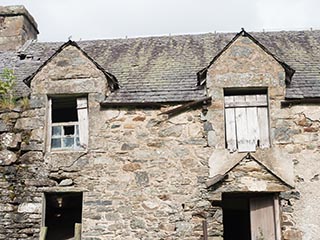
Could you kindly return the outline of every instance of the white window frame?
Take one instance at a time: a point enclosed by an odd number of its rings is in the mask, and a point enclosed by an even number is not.
[[[269,124],[268,103],[267,94],[242,94],[240,95],[225,95],[224,99],[225,103],[225,123],[226,145],[227,149],[231,152],[255,152],[257,147],[262,148],[270,148]]]
[[[88,145],[88,105],[87,97],[76,97],[78,121],[62,122],[52,123],[52,99],[60,97],[60,96],[54,96],[52,97],[48,97],[48,106],[47,110],[48,114],[47,139],[47,151],[70,151],[75,150],[73,151],[85,150]],[[73,126],[75,127],[73,135],[63,135],[63,126]],[[63,147],[63,139],[67,137],[70,139],[73,138],[74,142],[73,147]],[[56,148],[52,148],[51,143],[52,139],[61,139],[61,147]],[[58,127],[56,126],[61,126],[61,137],[52,135],[53,127]],[[77,138],[79,138],[79,144],[77,144]]]

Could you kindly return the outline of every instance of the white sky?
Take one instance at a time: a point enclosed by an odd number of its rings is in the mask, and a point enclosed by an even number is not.
[[[40,33],[38,37],[40,41],[66,41],[70,35],[73,40],[78,40],[133,37],[141,36],[172,35],[189,33],[224,32],[239,32],[242,26],[248,31],[260,31],[264,29],[268,31],[314,29],[320,29],[320,19],[319,14],[320,0],[0,0],[0,5],[24,5],[34,17],[38,24]]]

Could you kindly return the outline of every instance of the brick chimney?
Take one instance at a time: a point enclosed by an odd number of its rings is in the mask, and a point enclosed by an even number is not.
[[[39,33],[37,28],[37,24],[34,19],[26,9],[24,6],[0,6],[0,51],[13,51],[18,49],[28,40],[33,39],[37,39],[37,34]]]

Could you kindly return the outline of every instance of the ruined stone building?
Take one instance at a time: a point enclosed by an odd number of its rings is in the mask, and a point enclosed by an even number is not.
[[[114,239],[119,240],[177,240],[223,240],[320,240],[320,177],[320,31],[247,32],[206,34],[72,42],[37,42],[37,24],[23,6],[0,7],[0,69],[13,69],[16,77],[14,91],[18,99],[15,108],[0,108],[0,239],[39,239],[40,231],[48,239],[70,239],[81,232],[81,239],[90,240]]]

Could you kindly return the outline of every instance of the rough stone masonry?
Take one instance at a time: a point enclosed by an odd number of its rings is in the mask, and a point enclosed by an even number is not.
[[[318,239],[320,232],[320,214],[318,210],[320,180],[319,139],[320,113],[319,109],[320,87],[319,83],[320,31],[248,33],[243,30],[239,33],[212,34],[126,39],[57,43],[36,42],[37,25],[23,6],[0,8],[0,67],[14,69],[17,80],[15,91],[20,102],[24,96],[30,100],[27,106],[0,110],[0,239],[39,239],[41,227],[48,226],[48,238],[58,239],[59,234],[66,233],[60,239],[67,239],[70,228],[54,230],[53,220],[69,214],[68,199],[81,194],[80,217],[82,239],[91,240],[113,239],[117,240],[160,239],[194,239],[231,240],[229,228],[245,222],[243,239],[267,239],[306,240]],[[266,128],[270,147],[262,148],[256,138],[255,151],[230,151],[227,146],[226,131],[230,123],[235,124],[235,142],[252,144],[252,138],[239,131],[244,113],[255,111],[247,121],[252,121],[261,106],[244,100],[247,95],[267,95],[267,126],[259,126],[259,132]],[[236,114],[233,121],[226,123],[225,96],[242,96],[244,102],[234,107]],[[262,214],[272,223],[265,225],[256,219],[255,211]],[[246,124],[247,131],[256,130]]]

